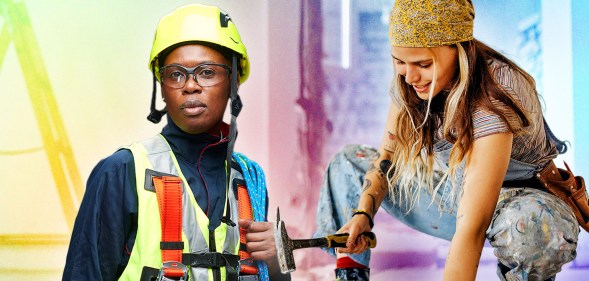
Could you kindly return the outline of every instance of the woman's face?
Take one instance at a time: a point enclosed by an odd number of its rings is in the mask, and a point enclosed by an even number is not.
[[[437,77],[434,90],[433,88],[432,98],[436,96],[442,89],[450,89],[451,83],[455,78],[458,61],[456,48],[451,46],[443,46],[432,48],[420,48],[392,47],[393,64],[396,72],[400,75],[404,77],[406,83],[410,84],[416,92],[419,97],[424,100],[428,99],[434,77],[434,56],[436,59]]]
[[[161,83],[163,97],[166,104],[168,113],[175,124],[184,131],[188,133],[195,134],[207,132],[217,132],[220,128],[224,112],[226,108],[229,96],[230,86],[230,80],[229,73],[227,73],[227,78],[215,85],[204,87],[199,85],[194,79],[194,75],[188,74],[188,78],[182,88],[174,88]],[[167,55],[164,61],[164,66],[175,65],[179,65],[188,68],[193,68],[204,63],[209,63],[229,65],[229,61],[217,51],[209,47],[201,45],[192,44],[181,46],[175,49]]]

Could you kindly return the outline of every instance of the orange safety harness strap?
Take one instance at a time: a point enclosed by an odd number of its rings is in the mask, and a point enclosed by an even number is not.
[[[162,233],[160,247],[162,254],[162,259],[163,265],[170,262],[177,263],[182,263],[182,252],[184,245],[182,238],[182,182],[180,178],[176,176],[164,176],[160,177],[152,177],[155,188],[160,214]],[[182,277],[187,273],[181,268],[176,266],[162,267],[164,277]]]
[[[246,238],[247,230],[240,227],[240,245],[239,249],[240,267],[240,273],[253,275],[258,273],[258,269],[253,260],[251,256],[247,251],[246,242]],[[239,218],[242,219],[253,220],[253,213],[252,209],[251,200],[249,196],[245,181],[241,180],[236,180],[237,190],[238,196],[238,208]]]

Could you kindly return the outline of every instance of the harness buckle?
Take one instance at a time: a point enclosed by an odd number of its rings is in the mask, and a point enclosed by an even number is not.
[[[156,281],[188,281],[189,277],[188,272],[188,267],[180,262],[170,261],[172,262],[166,262],[162,263],[162,266],[160,270]]]

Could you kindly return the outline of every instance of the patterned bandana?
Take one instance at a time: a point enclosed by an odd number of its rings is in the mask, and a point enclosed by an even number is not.
[[[389,32],[391,42],[391,46],[404,47],[436,47],[444,45],[449,45],[474,39],[473,38],[473,23],[475,15],[473,6],[471,0],[397,0],[391,10]]]

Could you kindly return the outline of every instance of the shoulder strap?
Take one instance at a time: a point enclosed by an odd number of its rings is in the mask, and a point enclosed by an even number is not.
[[[237,188],[238,208],[239,218],[241,219],[254,220],[253,215],[251,202],[246,185],[245,181],[241,180],[235,179],[234,182]],[[246,244],[246,238],[247,230],[240,227],[240,246],[238,251],[240,259],[240,274],[258,274],[258,270],[251,256],[247,251]]]
[[[184,247],[182,240],[182,193],[181,178],[174,176],[163,176],[161,177],[152,177],[153,182],[155,187],[158,204],[160,211],[160,215],[162,231],[162,235],[160,244],[163,265],[161,273],[166,277],[183,278],[187,278],[187,268],[182,263],[182,251]]]

